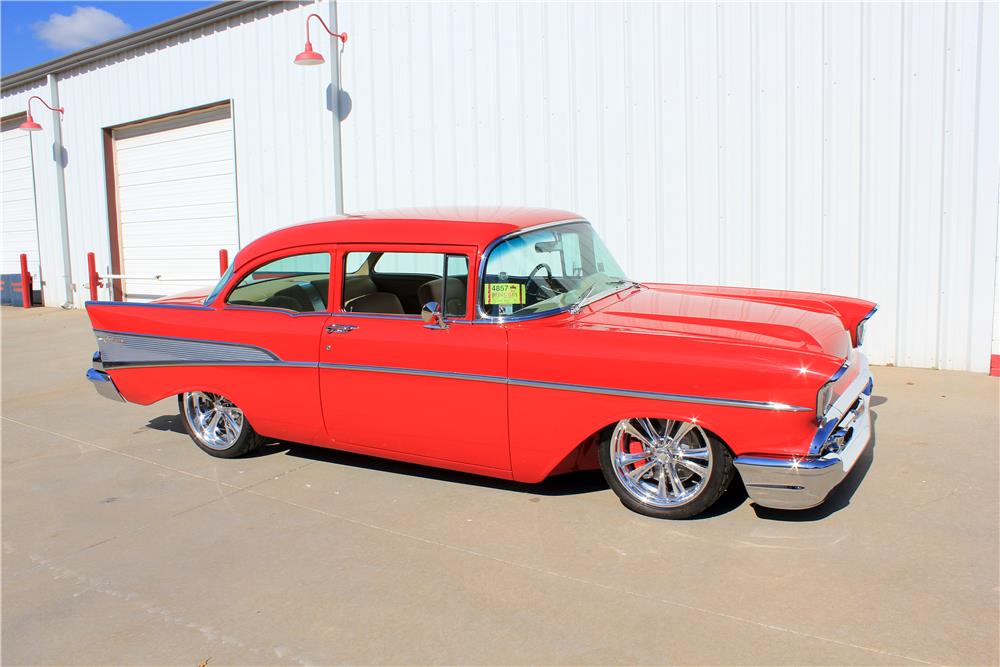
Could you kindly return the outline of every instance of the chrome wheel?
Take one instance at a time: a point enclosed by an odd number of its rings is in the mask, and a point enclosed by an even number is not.
[[[683,506],[698,497],[707,485],[713,466],[712,448],[707,435],[698,425],[692,422],[643,418],[634,418],[620,421],[615,428],[610,441],[610,456],[615,476],[626,491],[638,501],[656,508],[667,508]]]
[[[184,394],[182,399],[184,416],[192,433],[207,447],[214,450],[226,450],[233,446],[243,432],[245,421],[242,411],[226,398],[220,395],[202,392],[190,392]]]

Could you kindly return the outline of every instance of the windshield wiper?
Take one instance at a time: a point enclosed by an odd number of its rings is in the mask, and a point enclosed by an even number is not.
[[[590,285],[580,298],[569,307],[569,312],[576,315],[582,307],[584,302],[593,292],[597,285],[597,283]]]
[[[569,312],[573,314],[577,314],[583,306],[586,300],[594,291],[599,283],[594,283],[568,308]],[[641,283],[627,279],[608,280],[605,284],[614,287],[629,286],[627,287],[642,288]]]
[[[628,279],[623,278],[618,280],[609,281],[609,284],[615,286],[627,286],[637,288],[641,288],[642,284],[636,281]]]

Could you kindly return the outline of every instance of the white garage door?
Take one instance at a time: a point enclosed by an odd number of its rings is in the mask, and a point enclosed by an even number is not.
[[[41,287],[39,264],[39,253],[30,133],[16,128],[21,118],[2,125],[2,215],[0,225],[0,274],[20,274],[20,253],[27,253],[29,270],[33,277],[35,292],[39,291]]]
[[[123,292],[125,300],[144,301],[194,288],[214,285],[219,275],[219,250],[225,247],[233,257],[238,247],[238,234],[233,136],[229,105],[115,130],[114,137],[120,259]]]

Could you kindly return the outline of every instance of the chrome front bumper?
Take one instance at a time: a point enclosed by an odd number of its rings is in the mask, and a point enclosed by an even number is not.
[[[752,501],[764,507],[780,509],[807,509],[821,504],[829,494],[849,473],[871,440],[872,429],[869,406],[873,383],[866,357],[858,351],[855,363],[861,364],[857,377],[828,411],[812,443],[809,457],[774,457],[751,455],[737,457],[734,462],[741,476]]]
[[[99,352],[95,352],[93,356],[92,368],[87,370],[86,376],[93,384],[97,392],[102,396],[109,399],[121,402],[126,402],[118,390],[109,374],[104,372],[101,357]]]

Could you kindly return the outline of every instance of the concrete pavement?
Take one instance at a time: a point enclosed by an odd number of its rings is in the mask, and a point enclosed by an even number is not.
[[[2,657],[4,664],[266,664],[977,664],[998,664],[998,473],[1000,386],[996,378],[964,373],[877,367],[874,404],[877,440],[846,483],[822,508],[798,513],[758,510],[735,488],[709,517],[685,522],[658,522],[626,511],[596,474],[578,474],[531,487],[286,443],[244,460],[216,460],[199,451],[182,432],[174,400],[144,407],[116,404],[98,396],[83,376],[96,345],[83,311],[2,309]]]

